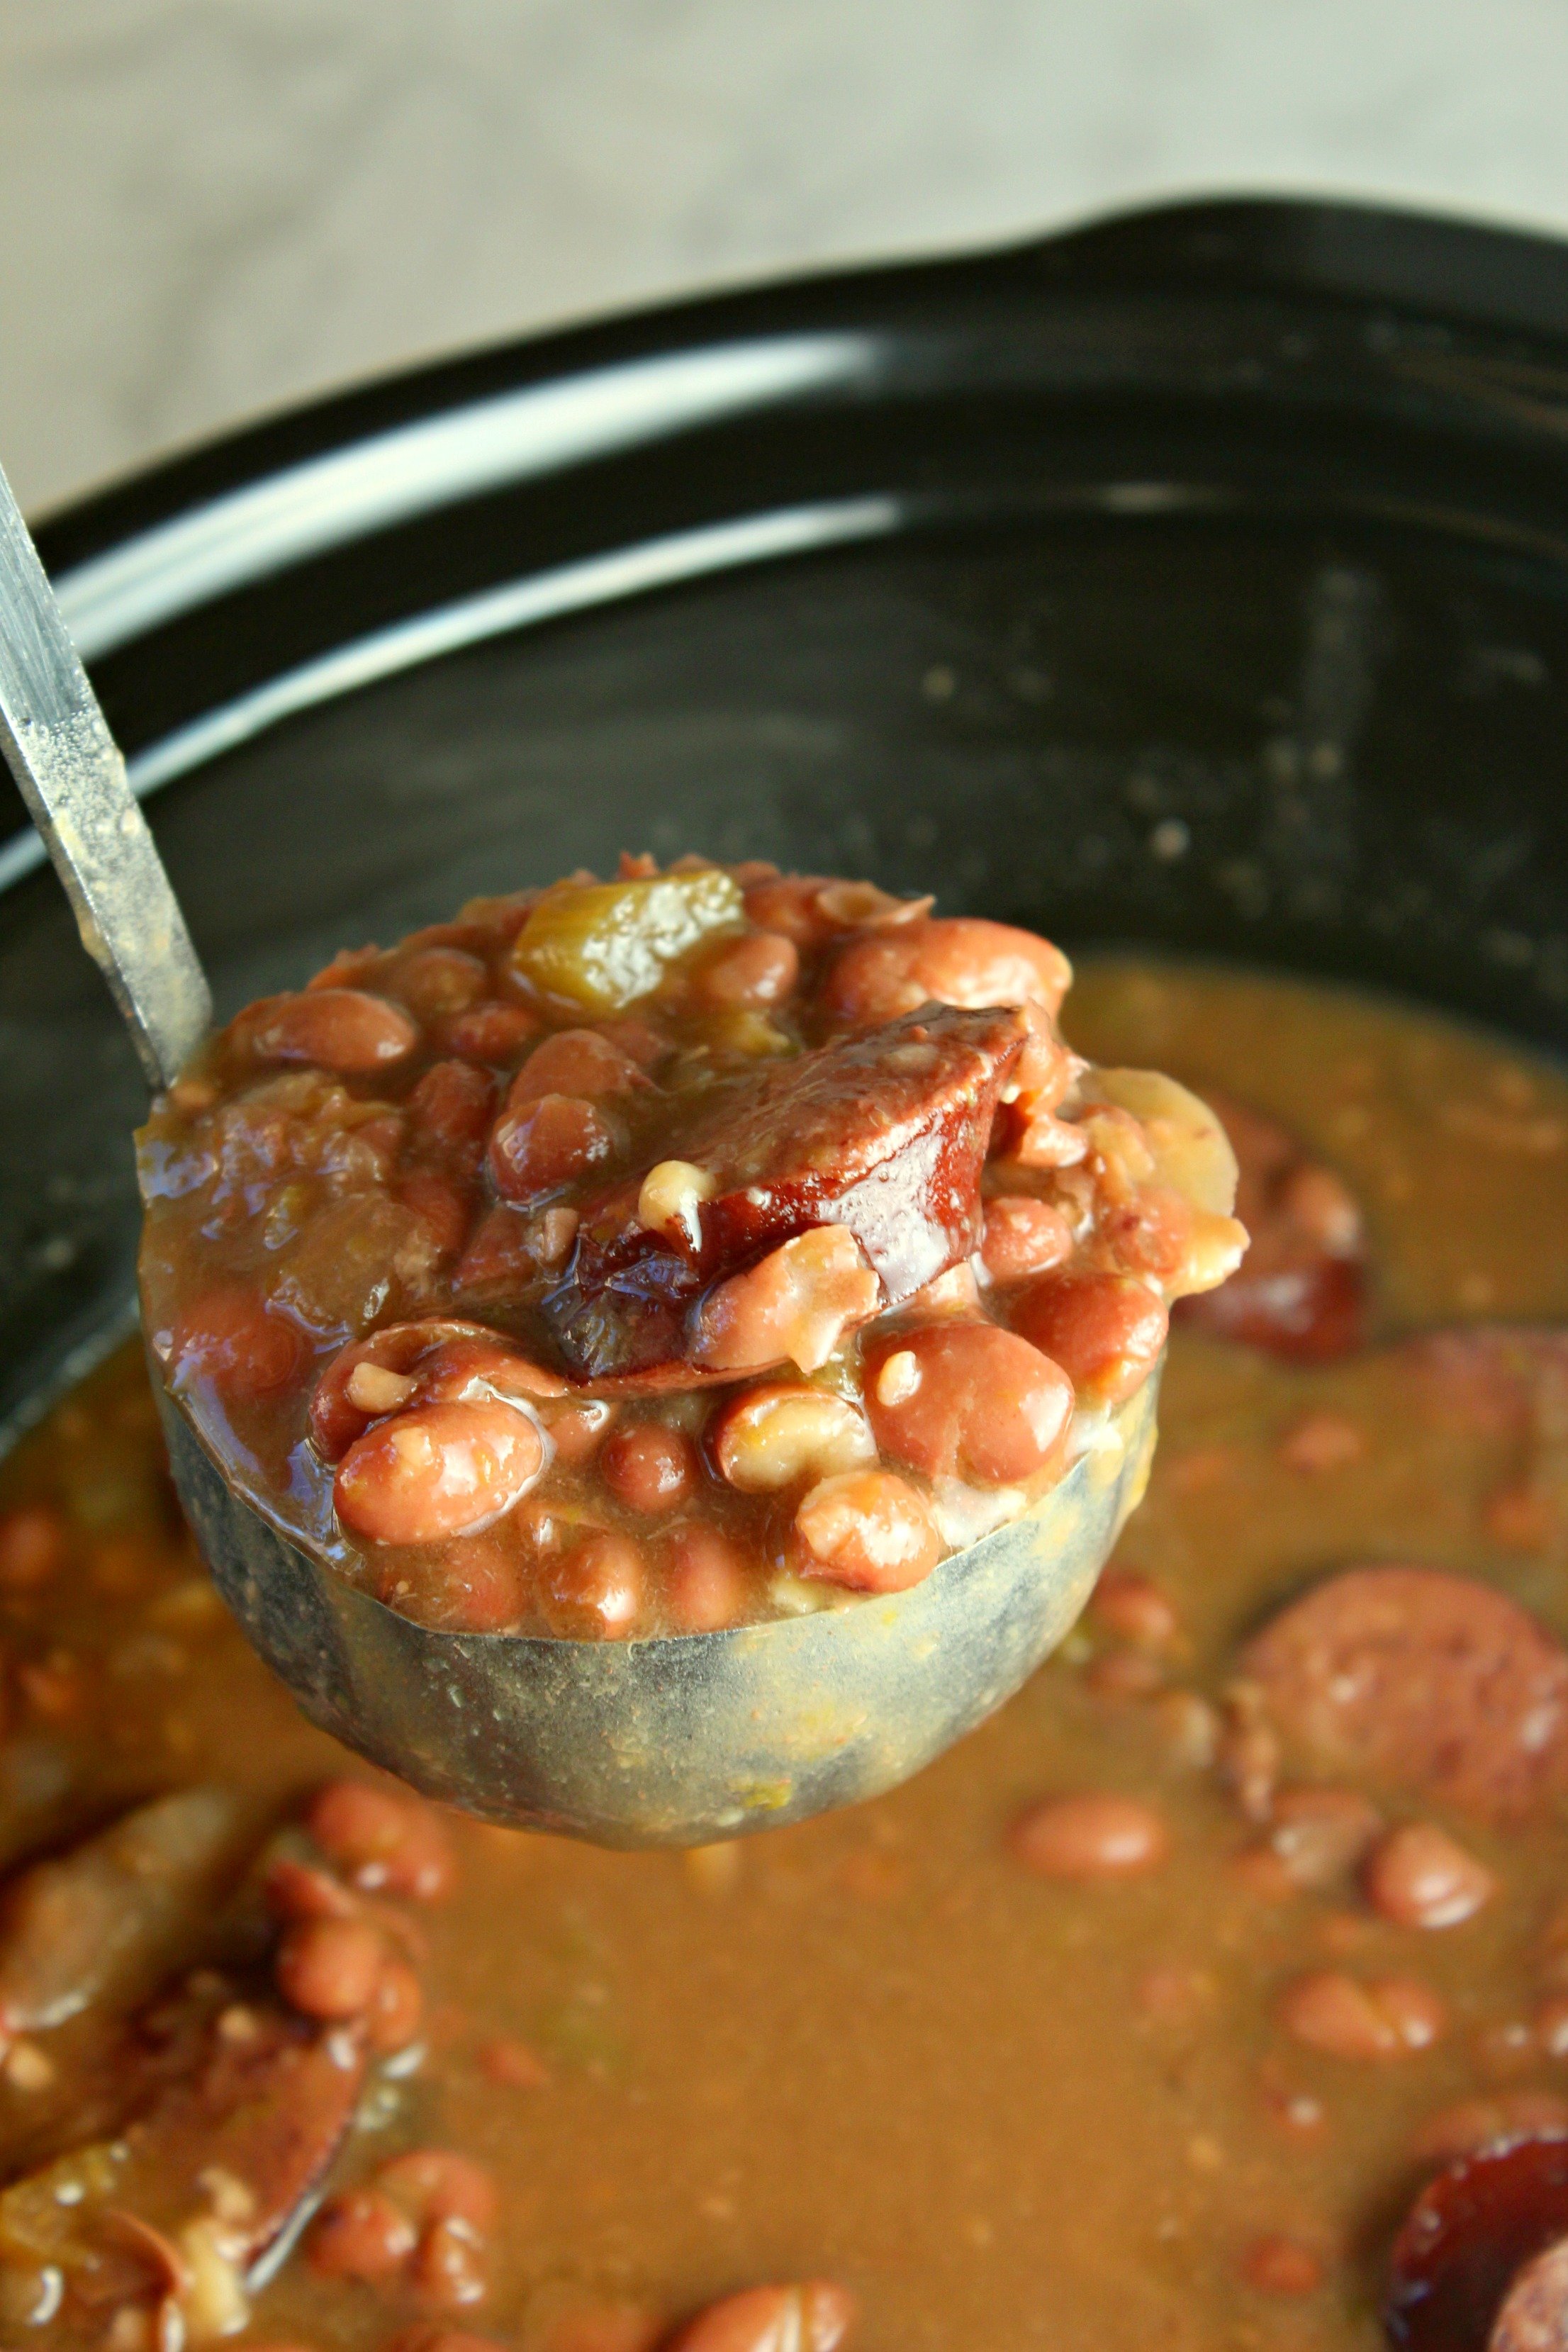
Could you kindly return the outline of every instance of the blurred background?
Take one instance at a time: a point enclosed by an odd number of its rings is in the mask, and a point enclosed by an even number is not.
[[[1568,6],[1563,0],[0,0],[0,455],[24,503],[39,511],[117,471],[260,410],[437,352],[690,289],[837,262],[1010,238],[1162,194],[1268,188],[1383,198],[1568,230]]]

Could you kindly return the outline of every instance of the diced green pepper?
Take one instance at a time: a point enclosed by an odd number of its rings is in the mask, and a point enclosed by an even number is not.
[[[657,989],[669,965],[712,935],[742,926],[745,917],[740,889],[731,877],[716,867],[626,883],[587,886],[552,892],[534,908],[513,947],[513,961],[518,970],[542,992],[576,1003],[593,1014],[611,1013]]]

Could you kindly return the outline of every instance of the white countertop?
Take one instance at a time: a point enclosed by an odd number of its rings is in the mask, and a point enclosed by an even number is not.
[[[236,418],[417,357],[668,293],[837,261],[1012,237],[1120,205],[1179,193],[1274,188],[1388,199],[1568,229],[1568,6],[1563,0],[0,0],[0,458],[34,509]]]

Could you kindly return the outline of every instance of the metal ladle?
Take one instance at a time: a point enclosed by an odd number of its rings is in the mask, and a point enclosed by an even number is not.
[[[913,1590],[727,1632],[619,1643],[442,1633],[409,1621],[344,1581],[236,1491],[153,1366],[177,1490],[220,1591],[255,1646],[316,1723],[431,1795],[499,1822],[552,1829],[616,1846],[704,1843],[872,1796],[914,1773],[1008,1697],[1065,1635],[1081,1611],[1124,1518],[1142,1495],[1154,1443],[1155,1375],[1103,1426],[1055,1488],[1024,1516],[951,1556]],[[177,901],[19,510],[0,474],[0,746],[64,885],[87,949],[101,969],[154,1090],[171,1083],[210,1029],[213,1001]]]

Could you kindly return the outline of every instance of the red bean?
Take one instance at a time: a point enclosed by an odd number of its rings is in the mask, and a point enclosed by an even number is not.
[[[711,2305],[685,2326],[671,2341],[667,2352],[834,2352],[844,2340],[856,2315],[854,2298],[832,2283],[817,2281],[797,2285],[768,2285],[746,2290]]]
[[[473,1198],[467,1186],[434,1171],[415,1170],[398,1179],[394,1187],[395,1197],[418,1218],[438,1259],[456,1255],[465,1245],[472,1218]]]
[[[1169,1649],[1175,1642],[1180,1629],[1176,1612],[1167,1594],[1151,1580],[1136,1570],[1110,1567],[1103,1572],[1090,1600],[1089,1612],[1093,1622],[1113,1635],[1142,1649],[1159,1651]]]
[[[1075,1404],[1070,1382],[1059,1367],[1025,1339],[989,1322],[932,1324],[896,1334],[868,1350],[867,1407],[881,1453],[931,1476],[954,1475],[988,1486],[1029,1479],[1047,1465],[1059,1448]]]
[[[439,2148],[420,2148],[406,2152],[381,2168],[376,2176],[378,2186],[420,2222],[458,2221],[481,2237],[494,2229],[500,2205],[494,2178],[487,2168],[459,2152]]]
[[[692,1633],[717,1631],[740,1621],[745,1614],[751,1585],[745,1558],[736,1546],[718,1530],[699,1523],[675,1529],[666,1542],[661,1582],[667,1615],[676,1632]]]
[[[642,1612],[645,1580],[643,1557],[637,1546],[626,1538],[608,1530],[593,1530],[579,1538],[560,1561],[552,1563],[545,1573],[542,1604],[552,1631],[567,1638],[626,1639]]]
[[[359,1889],[434,1903],[451,1894],[456,1879],[456,1862],[449,1835],[437,1811],[421,1801],[361,1781],[346,1780],[328,1783],[317,1795],[305,1820],[309,1833],[337,1868]]]
[[[1323,2283],[1323,2265],[1320,2256],[1295,2239],[1280,2234],[1267,2234],[1253,2241],[1244,2253],[1240,2269],[1247,2284],[1258,2292],[1279,2297],[1298,2298],[1314,2294]]]
[[[836,962],[823,993],[828,1012],[858,1026],[883,1023],[933,1001],[973,1009],[1034,1003],[1054,1016],[1071,980],[1070,963],[1052,943],[1021,929],[978,919],[925,919],[868,934],[851,942]]]
[[[436,2221],[423,2233],[407,2273],[416,2300],[426,2308],[442,2311],[458,2311],[483,2301],[489,2288],[488,2266],[481,2249],[460,2221]]]
[[[483,1528],[519,1500],[542,1467],[545,1449],[538,1429],[526,1414],[503,1402],[437,1402],[414,1408],[379,1423],[350,1446],[338,1467],[333,1488],[334,1507],[342,1524],[372,1543],[424,1544]]]
[[[647,1515],[661,1514],[674,1508],[690,1493],[698,1470],[691,1444],[678,1432],[656,1422],[623,1423],[605,1443],[600,1459],[601,1475],[616,1496],[632,1509]]]
[[[1108,1792],[1089,1792],[1045,1801],[1030,1808],[1014,1825],[1009,1843],[1016,1858],[1031,1871],[1047,1877],[1089,1883],[1141,1874],[1161,1866],[1169,1853],[1169,1835],[1163,1819],[1152,1808],[1136,1800]]]
[[[1409,2147],[1412,2159],[1422,2166],[1446,2165],[1503,2140],[1533,2137],[1568,2137],[1568,2099],[1549,2092],[1519,2090],[1490,2096],[1473,2096],[1455,2103],[1430,2116],[1413,2136]]]
[[[437,1033],[445,1050],[475,1062],[501,1066],[514,1062],[539,1032],[542,1024],[538,1015],[524,1006],[486,1001],[438,1024]]]
[[[1410,1822],[1395,1830],[1374,1849],[1368,1861],[1365,1876],[1366,1893],[1374,1909],[1395,1926],[1436,1930],[1467,1921],[1490,1899],[1497,1887],[1491,1873],[1436,1823]]]
[[[348,2020],[363,2015],[373,2003],[386,1959],[384,1942],[378,1931],[365,1921],[328,1917],[307,1920],[289,1929],[280,1944],[275,1965],[276,1982],[283,1998],[303,2014],[326,2021]]]
[[[274,998],[237,1023],[237,1034],[247,1036],[254,1053],[263,1060],[309,1063],[346,1075],[377,1072],[405,1058],[419,1044],[419,1027],[399,1005],[356,989],[321,988]]]
[[[693,1356],[704,1368],[730,1373],[763,1370],[788,1360],[808,1373],[826,1362],[848,1328],[873,1316],[881,1302],[880,1285],[854,1236],[844,1226],[829,1224],[798,1234],[745,1270],[719,1284],[704,1302]]]
[[[557,1460],[567,1465],[577,1466],[593,1458],[612,1422],[614,1405],[597,1400],[563,1407],[550,1415],[547,1425]]]
[[[784,1002],[793,991],[799,974],[799,953],[794,940],[781,932],[758,930],[720,949],[694,975],[693,992],[700,1002],[717,1007],[767,1008]]]
[[[1321,1889],[1331,1885],[1361,1861],[1383,1829],[1383,1816],[1360,1791],[1348,1788],[1308,1787],[1279,1790],[1272,1800],[1267,1850],[1278,1860],[1289,1887]]]
[[[446,1152],[454,1153],[479,1146],[488,1134],[494,1107],[495,1087],[489,1073],[465,1060],[445,1060],[427,1068],[409,1095],[405,1107],[411,1130],[416,1139],[433,1143]]]
[[[1064,1278],[1047,1277],[1026,1289],[1011,1307],[1014,1328],[1062,1368],[1086,1401],[1116,1404],[1131,1395],[1142,1383],[1157,1359],[1164,1342],[1168,1319],[1164,1305],[1141,1283],[1124,1276],[1097,1274]]]
[[[65,1563],[68,1549],[65,1524],[60,1512],[51,1505],[39,1503],[18,1507],[0,1517],[0,1588],[9,1591],[33,1591],[52,1580]]]
[[[507,1101],[509,1112],[549,1095],[591,1097],[641,1088],[647,1083],[639,1064],[620,1046],[591,1028],[563,1030],[547,1036],[538,1045],[510,1085]]]
[[[445,1549],[421,1594],[418,1612],[421,1621],[445,1632],[497,1633],[514,1627],[528,1610],[527,1575],[516,1543],[502,1539],[503,1530],[492,1535],[481,1534],[458,1537]],[[398,1606],[391,1592],[399,1578],[393,1573],[378,1596]]]
[[[169,1359],[179,1384],[194,1378],[208,1381],[220,1397],[235,1402],[255,1400],[277,1394],[301,1376],[309,1355],[305,1337],[289,1319],[270,1310],[261,1294],[247,1284],[231,1282],[206,1291],[181,1311],[174,1327]]]
[[[1447,2011],[1437,1995],[1417,1979],[1399,1977],[1364,1982],[1344,1972],[1325,1970],[1304,1975],[1288,1988],[1280,2002],[1280,2022],[1297,2041],[1332,2056],[1358,2063],[1383,2063],[1425,2050],[1440,2039],[1447,2027]]]
[[[478,956],[452,946],[429,946],[400,959],[393,970],[389,985],[424,1024],[463,1013],[483,997],[489,984],[486,965]]]
[[[868,1470],[838,1475],[823,1480],[809,1491],[797,1508],[794,1526],[804,1553],[798,1563],[802,1573],[862,1591],[894,1592],[909,1589],[930,1574],[942,1553],[942,1538],[923,1498],[903,1480],[886,1471]]]
[[[1063,1213],[1046,1202],[1024,1196],[1004,1196],[990,1200],[985,1205],[982,1260],[993,1282],[1005,1286],[1048,1271],[1064,1262],[1072,1254],[1074,1235]]]
[[[309,2267],[321,2277],[355,2279],[371,2284],[396,2277],[415,2250],[419,2233],[406,2213],[396,2203],[375,2188],[357,2188],[334,2196],[322,2207],[310,2230],[306,2251]]]
[[[568,1095],[546,1094],[502,1118],[491,1134],[489,1155],[490,1173],[498,1192],[507,1200],[528,1202],[545,1197],[610,1158],[616,1141],[610,1128],[591,1102]]]

